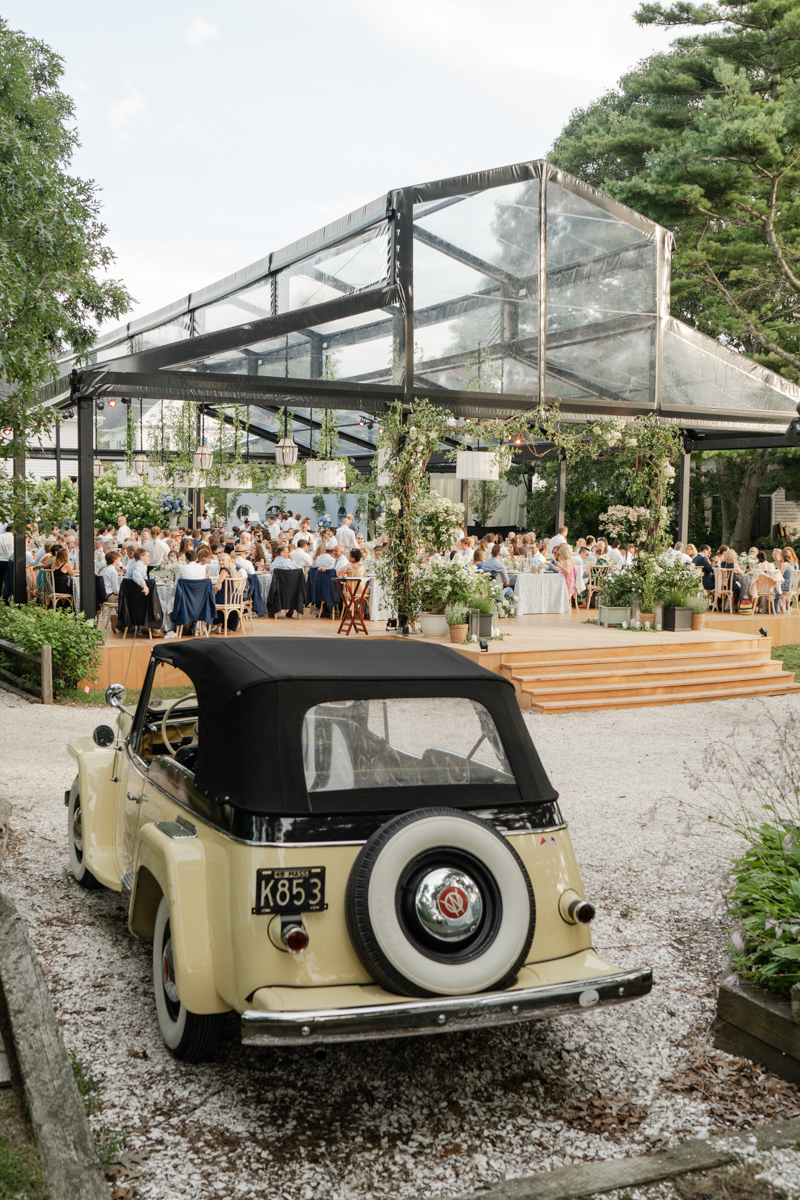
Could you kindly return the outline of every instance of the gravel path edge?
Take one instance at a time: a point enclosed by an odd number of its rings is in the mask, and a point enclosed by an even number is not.
[[[576,1200],[619,1189],[654,1184],[676,1176],[722,1167],[737,1162],[744,1153],[797,1146],[800,1135],[800,1117],[788,1120],[759,1126],[743,1134],[722,1134],[706,1139],[695,1139],[653,1154],[629,1158],[614,1159],[572,1167],[564,1167],[505,1182],[453,1200]]]
[[[0,886],[0,979],[7,1006],[16,1051],[50,1200],[108,1200],[109,1194],[82,1101],[77,1089],[71,1063],[61,1036],[40,963],[30,941],[25,923],[6,891]]]

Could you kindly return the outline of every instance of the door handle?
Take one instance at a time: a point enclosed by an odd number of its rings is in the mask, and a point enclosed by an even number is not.
[[[138,796],[132,794],[128,791],[127,796],[128,800],[134,801],[138,804],[141,803],[142,797],[143,799],[143,794],[139,794]]]

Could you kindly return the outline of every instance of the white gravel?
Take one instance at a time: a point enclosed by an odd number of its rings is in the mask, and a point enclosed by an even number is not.
[[[141,1198],[267,1195],[288,1200],[450,1196],[554,1166],[646,1152],[685,1139],[799,1112],[798,1091],[708,1047],[718,979],[725,970],[725,928],[715,875],[728,864],[736,842],[714,825],[685,837],[678,804],[696,798],[683,781],[683,762],[699,767],[705,743],[728,736],[735,719],[744,717],[755,739],[767,714],[799,702],[787,696],[757,704],[741,701],[562,716],[525,715],[543,762],[560,791],[588,894],[599,906],[593,934],[597,950],[621,967],[652,963],[657,984],[649,998],[621,1007],[499,1031],[330,1049],[323,1063],[306,1051],[244,1051],[237,1041],[235,1020],[218,1063],[192,1067],[175,1062],[161,1044],[151,994],[150,947],[130,938],[120,895],[79,890],[69,875],[63,793],[75,773],[64,743],[107,719],[103,710],[32,705],[0,690],[0,775],[14,808],[5,883],[23,913],[51,984],[65,1039],[100,1083],[103,1108],[92,1123],[123,1132],[138,1163],[126,1174]]]

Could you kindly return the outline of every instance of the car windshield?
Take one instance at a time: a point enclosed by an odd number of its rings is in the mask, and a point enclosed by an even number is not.
[[[319,703],[305,713],[302,738],[306,786],[309,792],[333,791],[385,787],[487,784],[513,785],[515,781],[494,721],[484,705],[467,698],[416,698],[408,699],[377,699]]]

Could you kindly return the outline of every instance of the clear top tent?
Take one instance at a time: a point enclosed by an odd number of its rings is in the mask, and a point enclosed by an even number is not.
[[[560,402],[562,411],[578,421],[599,414],[655,414],[690,428],[782,433],[800,398],[800,388],[668,315],[671,235],[655,223],[541,160],[392,191],[347,216],[220,281],[99,338],[90,365],[74,370],[70,359],[59,363],[60,378],[42,392],[49,404],[112,397],[142,399],[145,412],[162,400],[199,401],[207,412],[229,403],[247,404],[251,449],[265,451],[281,436],[283,407],[295,409],[294,434],[303,458],[312,451],[321,408],[338,409],[339,452],[368,467],[378,434],[376,418],[392,400],[426,396],[460,416],[509,415],[542,402]],[[123,446],[126,409],[105,407],[101,423],[107,447]]]

